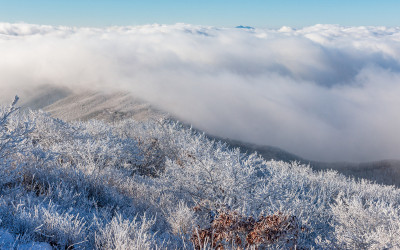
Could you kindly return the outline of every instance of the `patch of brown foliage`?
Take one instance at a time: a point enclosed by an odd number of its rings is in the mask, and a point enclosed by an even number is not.
[[[278,241],[283,240],[295,247],[297,238],[299,232],[299,228],[296,217],[285,215],[279,212],[273,215],[263,216],[259,217],[257,221],[251,217],[244,217],[233,211],[219,210],[218,214],[209,227],[205,229],[195,228],[193,233],[191,239],[196,249],[201,249],[205,246],[208,245],[216,249],[224,249],[224,246],[234,247],[238,249],[249,248],[258,248],[261,246],[277,243]]]

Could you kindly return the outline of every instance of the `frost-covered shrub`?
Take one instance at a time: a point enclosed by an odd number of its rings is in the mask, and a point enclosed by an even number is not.
[[[154,220],[147,220],[145,216],[141,217],[141,222],[136,222],[136,218],[133,219],[133,221],[128,220],[124,220],[120,215],[116,215],[107,225],[100,229],[98,234],[96,234],[95,240],[97,249],[114,249],[118,250],[139,249],[154,249],[154,235],[149,233],[149,230],[155,222]]]
[[[76,248],[78,243],[83,244],[86,240],[86,235],[85,230],[87,230],[86,221],[78,215],[71,214],[67,212],[58,212],[55,205],[50,202],[47,204],[41,204],[30,207],[25,204],[18,204],[13,212],[15,215],[13,223],[14,223],[14,232],[22,234],[26,231],[33,233],[35,235],[35,239],[48,242],[52,245],[56,245],[60,247],[67,248],[75,245]]]
[[[139,150],[139,161],[136,165],[136,173],[155,177],[162,173],[165,167],[165,162],[168,158],[174,160],[179,158],[182,151],[182,147],[185,146],[178,143],[183,142],[181,138],[182,134],[182,126],[178,123],[167,120],[160,120],[145,122],[138,122],[131,119],[127,119],[115,125],[121,136],[130,138],[134,138],[137,142],[137,146]]]
[[[344,197],[341,193],[332,206],[332,211],[335,219],[334,223],[335,227],[335,234],[338,247],[342,248],[359,249],[400,249],[400,208],[398,204],[395,205],[384,201],[376,201],[369,199],[364,199],[361,197]]]
[[[377,248],[400,248],[399,223],[400,190],[394,187],[378,185],[367,181],[355,181],[332,171],[313,172],[310,167],[293,163],[266,161],[255,154],[247,155],[172,121],[167,120],[139,122],[130,119],[113,124],[97,121],[65,123],[42,112],[19,113],[14,104],[0,109],[0,229],[9,233],[14,239],[13,246],[26,246],[33,242],[46,242],[57,248],[73,247],[78,249],[113,248],[126,248],[131,245],[140,248],[165,248],[191,249],[195,247],[190,240],[194,227],[205,231],[218,217],[218,211],[225,209],[238,218],[253,218],[256,226],[258,218],[268,218],[277,223],[295,221],[295,230],[278,231],[282,240],[258,242],[267,230],[255,231],[253,245],[264,244],[271,248]],[[223,230],[227,243],[237,234],[229,225]],[[269,217],[279,210],[283,216]],[[248,238],[240,235],[243,244]]]
[[[234,209],[243,208],[246,203],[251,203],[252,198],[252,194],[258,186],[258,181],[256,168],[260,162],[256,155],[244,156],[238,150],[231,151],[211,141],[204,140],[205,147],[188,153],[178,161],[167,161],[163,180],[170,189],[180,192],[184,195],[189,195],[196,204],[208,204],[211,209],[215,210],[221,207],[228,206]]]
[[[183,201],[179,201],[179,202],[175,208],[167,214],[167,220],[170,225],[172,229],[172,233],[176,235],[187,235],[191,232],[195,225],[195,214],[194,210],[188,207]]]
[[[11,185],[20,165],[24,165],[26,162],[24,161],[25,157],[29,150],[27,150],[29,145],[27,142],[28,134],[32,132],[34,128],[34,121],[19,113],[19,108],[15,107],[18,101],[17,95],[12,103],[12,104],[6,107],[0,107],[0,169],[1,173],[0,180],[0,189],[4,185]]]
[[[37,128],[30,136],[35,143],[57,155],[57,160],[62,164],[70,164],[71,166],[84,165],[87,171],[92,172],[99,168],[103,168],[108,166],[114,167],[125,168],[129,165],[137,165],[140,159],[137,143],[133,138],[119,136],[113,128],[103,122],[97,121],[90,121],[85,123],[81,122],[75,122],[71,124],[66,123],[58,119],[53,119],[47,114],[41,112],[36,114],[35,120]]]

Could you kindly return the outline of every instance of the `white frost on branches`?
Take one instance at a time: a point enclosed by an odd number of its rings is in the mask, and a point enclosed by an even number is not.
[[[20,112],[16,106],[17,98],[11,105],[0,109],[0,230],[14,239],[13,246],[27,246],[31,244],[47,244],[57,248],[98,249],[115,249],[194,248],[190,238],[198,228],[206,229],[221,211],[229,211],[241,218],[258,218],[275,214],[292,215],[295,234],[286,239],[290,244],[306,248],[376,249],[389,248],[400,248],[400,190],[394,187],[378,185],[365,181],[357,182],[332,171],[314,172],[309,167],[293,163],[266,161],[256,154],[248,155],[172,121],[167,120],[143,122],[127,120],[112,124],[98,121],[65,123],[42,112]],[[287,248],[285,239],[274,242],[264,242],[262,247]]]

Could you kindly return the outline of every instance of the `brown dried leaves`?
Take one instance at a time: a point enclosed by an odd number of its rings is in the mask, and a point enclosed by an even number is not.
[[[249,248],[257,248],[263,245],[267,245],[276,243],[281,240],[284,240],[292,245],[296,245],[296,240],[300,229],[295,216],[284,215],[280,212],[272,215],[258,217],[258,221],[251,217],[244,217],[233,211],[219,210],[217,216],[211,223],[210,227],[205,229],[195,228],[192,235],[191,239],[196,249],[201,249],[208,245],[216,249],[223,249],[227,246],[234,247],[238,249]]]

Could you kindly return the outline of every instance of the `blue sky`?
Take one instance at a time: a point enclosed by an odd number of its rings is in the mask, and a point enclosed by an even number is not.
[[[327,24],[354,25],[371,25],[400,26],[400,0],[383,0],[379,1],[365,0],[339,0],[335,1],[327,0],[275,0],[271,1],[265,0],[242,1],[234,0],[229,1],[223,0],[206,0],[186,1],[182,0],[160,1],[96,0],[70,0],[66,1],[54,0],[13,0],[8,1],[0,0],[0,22],[23,22],[41,24],[79,26],[139,25],[152,23],[171,24],[180,22],[195,24],[229,27],[240,25],[274,28],[283,26],[300,27],[321,23]]]

